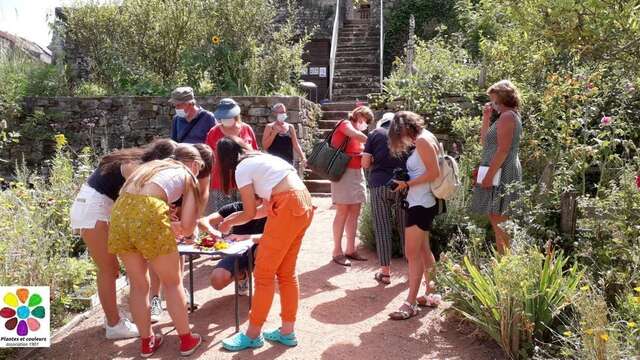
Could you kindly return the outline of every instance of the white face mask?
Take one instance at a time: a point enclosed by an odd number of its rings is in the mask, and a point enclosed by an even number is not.
[[[224,127],[230,127],[234,125],[235,121],[235,119],[222,119],[221,122]]]
[[[276,118],[277,118],[277,121],[281,122],[285,122],[285,121],[287,118],[287,114],[278,114]]]
[[[179,117],[186,118],[187,116],[187,112],[183,109],[176,109],[175,112],[176,110],[176,115]]]
[[[368,124],[365,122],[359,122],[357,125],[357,129],[360,131],[364,131],[368,129]]]

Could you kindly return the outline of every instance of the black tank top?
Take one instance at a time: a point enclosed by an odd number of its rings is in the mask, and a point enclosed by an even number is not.
[[[278,134],[269,148],[268,153],[279,157],[283,159],[293,165],[293,148],[292,139],[289,131],[285,134]]]
[[[90,176],[87,181],[87,184],[100,193],[110,198],[114,201],[117,200],[120,190],[125,183],[125,179],[122,174],[119,166],[114,166],[109,172],[102,174],[100,168],[97,168]]]

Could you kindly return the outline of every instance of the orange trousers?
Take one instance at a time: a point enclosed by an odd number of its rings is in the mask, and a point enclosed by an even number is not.
[[[286,192],[273,195],[268,205],[269,211],[263,235],[259,243],[254,272],[255,290],[249,317],[251,325],[262,326],[266,319],[272,304],[274,295],[276,277],[279,287],[281,302],[281,317],[283,322],[295,322],[299,297],[299,290],[295,268],[298,255],[305,232],[310,225],[313,217],[314,210],[309,192],[305,189]]]

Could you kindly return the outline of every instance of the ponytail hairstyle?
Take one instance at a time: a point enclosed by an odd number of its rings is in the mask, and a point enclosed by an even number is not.
[[[116,150],[104,156],[99,163],[98,167],[103,175],[112,171],[116,168],[119,168],[122,164],[131,162],[144,163],[154,160],[157,160],[169,158],[173,153],[177,146],[177,143],[169,139],[157,139],[143,147],[128,148]]]
[[[123,186],[120,192],[122,194],[126,188],[130,186],[138,192],[156,175],[163,170],[172,169],[181,169],[185,171],[185,185],[184,194],[193,194],[196,200],[197,213],[200,214],[200,193],[197,178],[185,164],[189,162],[194,162],[198,164],[201,171],[204,167],[204,163],[196,147],[191,144],[178,144],[171,158],[160,160],[153,160],[143,164],[136,169]]]
[[[389,147],[392,153],[396,156],[400,156],[408,150],[412,146],[414,141],[422,132],[424,128],[424,121],[422,117],[414,112],[406,111],[400,111],[395,114],[391,122],[388,133],[389,139]]]
[[[235,182],[235,171],[239,162],[250,156],[258,154],[260,153],[255,151],[241,138],[234,136],[222,138],[216,145],[217,171],[217,176],[219,176],[222,185],[222,189],[225,194],[229,194],[231,190],[236,188],[237,186]]]
[[[210,176],[214,161],[213,151],[209,145],[205,144],[194,144],[193,146],[197,149],[204,163],[204,166],[197,175],[197,178],[200,179],[207,178],[205,177]]]

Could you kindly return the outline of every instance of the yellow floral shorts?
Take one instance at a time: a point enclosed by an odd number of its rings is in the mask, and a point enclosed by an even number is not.
[[[108,243],[108,249],[110,253],[118,255],[123,253],[134,252],[140,253],[147,260],[151,259],[177,251],[175,236],[171,229],[170,213],[168,203],[156,197],[145,195],[137,195],[126,193],[119,196],[112,209]]]

